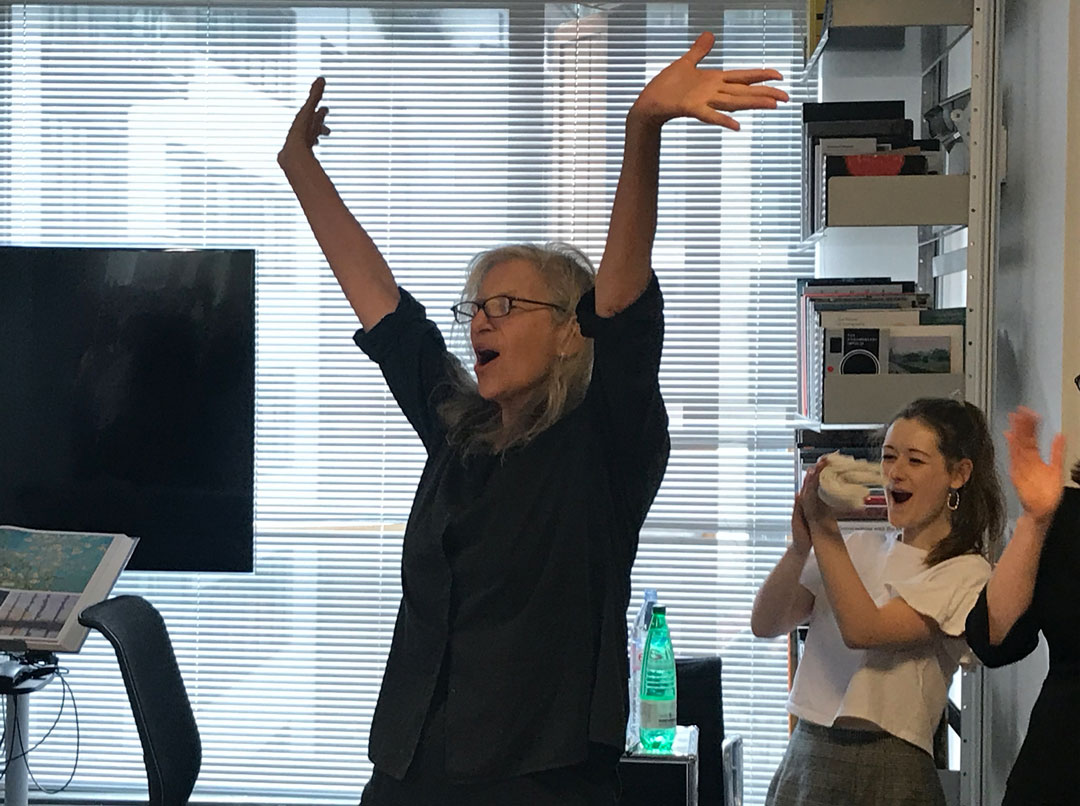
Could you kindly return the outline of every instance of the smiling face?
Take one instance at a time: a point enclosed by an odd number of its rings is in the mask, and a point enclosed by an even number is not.
[[[930,427],[917,419],[898,419],[889,427],[882,448],[882,467],[887,497],[888,518],[891,524],[903,530],[905,542],[929,549],[952,530],[947,502],[950,490],[962,487],[970,476],[972,465],[969,459],[961,459],[951,470],[939,447],[937,433]]]
[[[475,368],[479,393],[484,398],[498,403],[506,420],[517,415],[535,388],[544,381],[556,363],[579,348],[580,337],[573,320],[548,307],[515,302],[508,315],[491,319],[481,309],[471,321],[470,336],[476,360]],[[525,259],[515,258],[495,264],[483,277],[476,296],[483,301],[498,294],[558,304],[537,268]]]

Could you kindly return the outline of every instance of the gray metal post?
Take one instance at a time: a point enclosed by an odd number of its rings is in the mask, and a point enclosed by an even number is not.
[[[29,727],[29,694],[21,695],[7,695],[6,719],[4,728],[5,802],[6,806],[28,806],[28,779],[24,745]]]

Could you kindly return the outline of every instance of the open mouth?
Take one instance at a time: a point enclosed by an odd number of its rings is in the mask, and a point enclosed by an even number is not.
[[[477,366],[480,367],[488,364],[499,356],[498,351],[487,349],[481,349],[476,352],[477,360]]]
[[[901,504],[912,498],[913,493],[908,491],[898,490],[889,490],[889,495],[894,502],[894,503]]]

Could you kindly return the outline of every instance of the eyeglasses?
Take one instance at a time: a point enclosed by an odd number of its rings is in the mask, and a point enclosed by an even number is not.
[[[505,295],[497,295],[484,300],[469,300],[463,301],[451,307],[457,323],[468,323],[482,310],[489,319],[505,317],[516,307],[520,307],[517,303],[524,303],[542,306],[565,312],[565,307],[552,303],[521,298]]]

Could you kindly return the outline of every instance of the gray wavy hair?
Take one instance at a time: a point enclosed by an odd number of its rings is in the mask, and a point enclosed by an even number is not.
[[[516,422],[504,426],[499,405],[481,397],[474,378],[456,361],[456,371],[452,373],[449,393],[438,407],[438,412],[447,428],[449,442],[465,454],[497,450],[501,452],[526,445],[582,401],[591,378],[593,353],[591,340],[586,340],[585,346],[577,353],[558,360],[533,390],[524,408],[525,415]],[[480,253],[470,262],[468,277],[462,292],[462,300],[476,298],[485,276],[495,266],[510,260],[525,260],[536,268],[551,294],[551,299],[564,310],[551,309],[551,314],[557,325],[574,319],[576,307],[582,296],[594,286],[595,270],[588,258],[578,249],[562,242],[551,242],[541,245],[527,243],[506,245]]]

